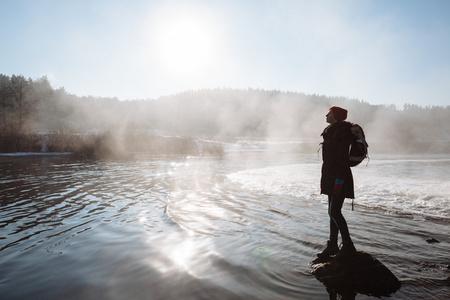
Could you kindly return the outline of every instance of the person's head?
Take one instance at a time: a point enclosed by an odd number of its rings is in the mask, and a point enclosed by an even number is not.
[[[340,107],[334,106],[330,108],[328,113],[326,116],[326,121],[331,124],[336,122],[343,121],[347,118],[347,110],[344,109]]]

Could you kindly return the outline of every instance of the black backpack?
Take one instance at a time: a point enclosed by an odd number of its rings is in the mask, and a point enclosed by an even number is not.
[[[355,137],[353,142],[351,143],[349,153],[349,163],[350,167],[358,166],[368,155],[368,145],[365,139],[365,135],[363,129],[357,124],[352,123],[351,132]]]

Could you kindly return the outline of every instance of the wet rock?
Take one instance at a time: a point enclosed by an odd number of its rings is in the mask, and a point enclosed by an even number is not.
[[[332,295],[333,292],[343,296],[356,295],[357,293],[379,297],[384,296],[388,296],[398,290],[401,286],[400,282],[393,273],[374,257],[367,253],[359,251],[353,256],[345,261],[337,261],[333,257],[326,259],[317,258],[311,262],[312,271],[313,275],[327,287],[327,291]]]
[[[427,242],[431,244],[432,243],[439,243],[441,242],[433,238],[429,238],[425,240],[427,241]]]

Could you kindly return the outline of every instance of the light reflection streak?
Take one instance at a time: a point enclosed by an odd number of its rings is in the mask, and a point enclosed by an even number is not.
[[[195,256],[198,254],[197,251],[196,246],[191,238],[186,239],[180,244],[173,246],[171,251],[169,251],[169,256],[172,260],[177,266],[179,268],[191,274],[191,266]]]
[[[218,236],[219,231],[224,230],[216,223],[221,220],[228,220],[237,216],[235,213],[224,207],[215,199],[210,197],[209,193],[192,192],[187,194],[173,192],[167,199],[168,200],[166,210],[168,216],[182,228],[189,232],[193,232],[204,235]],[[224,203],[224,198],[220,200]]]
[[[179,231],[171,233],[163,238],[159,237],[155,239],[153,235],[148,237],[147,244],[152,245],[158,244],[158,252],[148,256],[148,263],[150,267],[158,271],[165,277],[169,277],[175,274],[186,273],[192,276],[199,278],[206,276],[210,270],[208,261],[215,260],[207,257],[213,256],[216,258],[221,256],[216,250],[211,237],[203,236],[187,231]]]

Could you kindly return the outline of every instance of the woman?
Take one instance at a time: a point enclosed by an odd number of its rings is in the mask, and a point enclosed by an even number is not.
[[[328,213],[330,217],[330,238],[325,249],[316,255],[320,258],[326,258],[336,254],[336,259],[346,258],[357,252],[351,239],[345,218],[342,214],[341,209],[345,198],[354,198],[354,190],[352,173],[348,161],[349,147],[354,138],[351,132],[352,123],[344,121],[347,117],[347,110],[333,105],[326,116],[326,120],[330,125],[324,129],[323,133],[322,154],[323,161],[321,183],[321,193],[328,195]],[[339,251],[338,242],[338,235],[340,231],[343,245]]]

